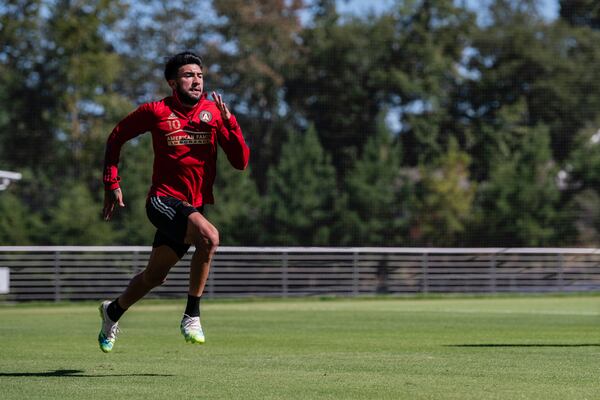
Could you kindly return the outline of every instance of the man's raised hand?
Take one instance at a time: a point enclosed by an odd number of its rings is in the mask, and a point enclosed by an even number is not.
[[[217,107],[220,111],[223,120],[227,120],[231,117],[231,113],[228,108],[226,104],[224,103],[221,95],[213,91],[212,93],[212,97],[215,102]]]

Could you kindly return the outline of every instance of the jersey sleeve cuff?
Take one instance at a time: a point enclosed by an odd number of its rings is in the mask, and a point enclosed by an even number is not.
[[[232,114],[228,120],[223,120],[226,127],[230,129],[237,126],[238,125],[236,117]]]

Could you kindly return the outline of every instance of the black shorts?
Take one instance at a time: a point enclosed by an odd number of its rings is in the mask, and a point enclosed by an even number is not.
[[[149,196],[146,206],[146,212],[150,221],[157,229],[152,246],[155,248],[164,245],[168,246],[175,251],[179,258],[183,257],[191,245],[184,243],[187,228],[188,216],[194,212],[203,212],[203,207],[196,208],[188,203],[172,197],[164,196]]]

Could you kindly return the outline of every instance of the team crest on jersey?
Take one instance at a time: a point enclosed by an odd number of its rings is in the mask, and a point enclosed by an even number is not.
[[[212,119],[212,114],[208,111],[201,111],[200,116],[200,120],[206,123],[210,122]]]

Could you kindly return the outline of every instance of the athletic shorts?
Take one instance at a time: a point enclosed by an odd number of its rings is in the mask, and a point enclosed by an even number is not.
[[[155,248],[164,245],[168,246],[175,251],[179,258],[183,257],[189,249],[190,245],[184,242],[187,229],[188,217],[192,212],[203,212],[203,207],[194,207],[188,203],[172,197],[166,196],[149,196],[146,206],[146,212],[148,217],[151,222],[157,229],[152,246]]]

